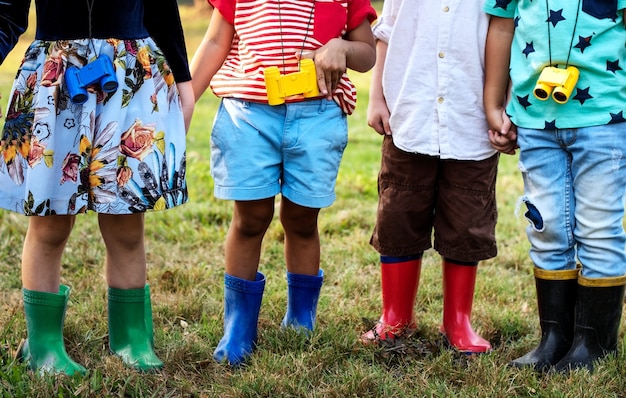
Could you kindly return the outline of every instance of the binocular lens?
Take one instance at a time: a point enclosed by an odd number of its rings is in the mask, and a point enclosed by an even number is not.
[[[543,100],[547,99],[549,95],[549,93],[542,89],[538,88],[536,89],[535,89],[534,93],[537,98]]]
[[[80,93],[73,95],[71,98],[72,102],[78,105],[84,104],[87,101],[88,97],[86,93]]]
[[[553,99],[559,103],[563,103],[567,102],[568,98],[565,94],[561,92],[555,91],[553,94]]]
[[[101,86],[102,90],[108,93],[117,91],[118,85],[117,81],[113,80],[110,81],[104,82],[103,82]]]

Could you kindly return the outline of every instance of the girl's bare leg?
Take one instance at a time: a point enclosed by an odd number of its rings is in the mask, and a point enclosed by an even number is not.
[[[22,256],[22,283],[24,288],[40,292],[59,293],[61,261],[63,252],[75,222],[75,216],[30,216],[28,228],[24,242]]]
[[[100,230],[106,247],[106,279],[109,287],[120,289],[131,289],[144,288],[146,281],[146,258],[144,240],[144,213],[121,215],[99,214],[98,218]]]

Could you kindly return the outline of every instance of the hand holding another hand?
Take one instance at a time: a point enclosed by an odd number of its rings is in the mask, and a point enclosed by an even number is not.
[[[490,127],[488,131],[489,136],[489,140],[493,148],[504,154],[514,155],[519,147],[517,143],[517,130],[515,125],[511,121],[504,108],[493,109],[493,112],[487,112],[487,117]]]

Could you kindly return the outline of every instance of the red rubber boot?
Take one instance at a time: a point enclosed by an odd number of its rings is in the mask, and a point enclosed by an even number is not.
[[[383,311],[381,318],[373,328],[361,335],[361,342],[366,343],[376,343],[381,340],[394,339],[416,328],[413,309],[418,288],[421,268],[421,255],[407,257],[391,257],[381,256],[381,276]]]
[[[471,325],[471,315],[477,269],[477,265],[461,265],[443,260],[443,308],[443,325],[439,328],[448,345],[461,352],[469,354],[478,353],[483,353],[491,351],[491,344],[486,340],[475,333]]]

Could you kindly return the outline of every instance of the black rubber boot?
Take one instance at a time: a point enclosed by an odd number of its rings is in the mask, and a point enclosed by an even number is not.
[[[510,362],[510,366],[517,367],[533,367],[536,371],[543,372],[547,371],[565,356],[572,344],[574,332],[574,316],[578,282],[577,281],[579,269],[552,271],[536,268],[534,270],[538,308],[541,331],[541,340],[537,347],[525,355]]]
[[[586,278],[581,275],[578,280],[578,290],[576,303],[574,337],[572,345],[568,352],[555,366],[555,371],[564,372],[581,368],[586,368],[592,371],[594,367],[594,362],[608,355],[617,353],[617,344],[626,283],[626,276],[607,278]]]

